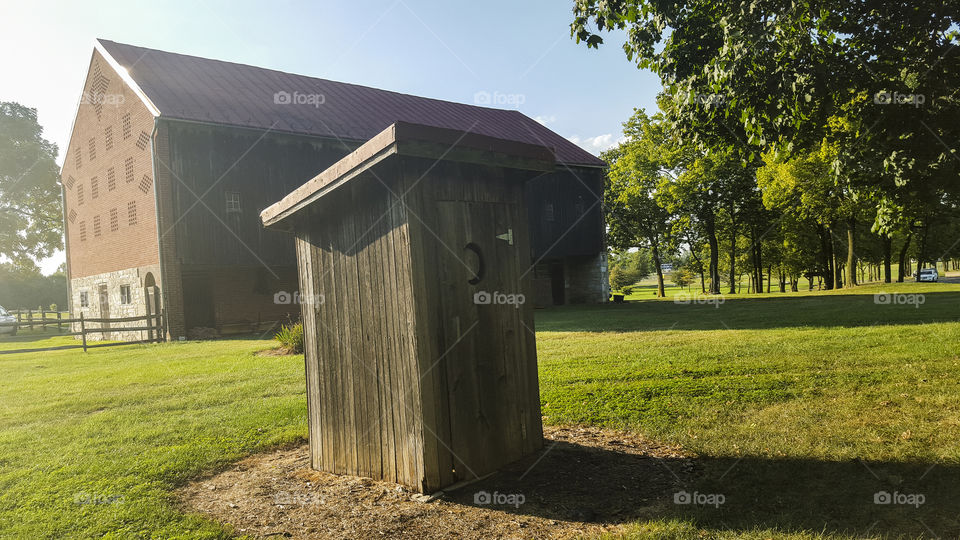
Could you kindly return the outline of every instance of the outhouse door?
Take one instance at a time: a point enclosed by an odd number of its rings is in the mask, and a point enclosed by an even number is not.
[[[537,393],[533,328],[523,320],[526,299],[520,289],[521,278],[528,270],[526,237],[516,234],[524,226],[520,204],[456,201],[439,202],[439,222],[445,226],[437,235],[443,244],[437,251],[440,266],[443,339],[442,350],[447,351],[438,367],[445,370],[450,424],[450,450],[457,480],[467,480],[491,471],[502,465],[505,457],[523,456],[523,440],[533,431],[528,425],[530,391]]]

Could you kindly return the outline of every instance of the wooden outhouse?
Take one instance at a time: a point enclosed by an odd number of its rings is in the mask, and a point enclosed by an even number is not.
[[[451,130],[397,122],[260,214],[265,227],[290,231],[295,235],[304,328],[310,449],[313,468],[394,481],[425,493],[482,476],[543,447],[532,305],[522,296],[532,275],[523,182],[555,169],[554,155],[548,148]]]

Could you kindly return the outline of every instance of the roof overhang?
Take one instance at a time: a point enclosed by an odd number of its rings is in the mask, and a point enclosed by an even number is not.
[[[318,200],[326,196],[387,158],[397,155],[488,165],[547,173],[555,170],[556,162],[553,153],[545,147],[485,136],[461,131],[401,122],[397,122],[388,127],[355,150],[274,204],[262,211],[260,217],[265,227],[284,229],[283,222]]]

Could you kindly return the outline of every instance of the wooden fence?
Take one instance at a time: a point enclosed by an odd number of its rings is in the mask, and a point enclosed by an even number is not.
[[[21,310],[8,312],[17,316],[17,322],[5,323],[0,323],[0,327],[34,328],[39,327],[45,329],[49,326],[56,326],[61,336],[80,336],[82,344],[74,347],[83,348],[85,353],[89,348],[122,345],[134,343],[158,343],[166,340],[165,322],[166,318],[164,309],[158,314],[117,318],[87,318],[81,313],[79,318],[63,318],[64,312]],[[143,340],[115,342],[92,345],[88,343],[87,334],[106,334],[114,332],[147,332],[147,339]],[[116,323],[142,322],[146,323],[141,326],[111,326]],[[79,331],[62,332],[65,325],[72,330],[70,324],[79,324]],[[33,316],[37,314],[41,315],[39,319]],[[99,326],[87,326],[92,323]],[[60,349],[73,347],[55,347]]]

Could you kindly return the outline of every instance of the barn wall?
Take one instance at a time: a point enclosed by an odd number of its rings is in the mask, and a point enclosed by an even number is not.
[[[420,422],[420,380],[415,361],[416,341],[407,218],[403,205],[395,203],[380,183],[370,177],[355,179],[347,188],[311,208],[299,227],[297,245],[301,293],[314,301],[302,304],[304,322],[311,456],[313,467],[331,472],[380,478],[416,487],[423,486],[423,428]],[[378,174],[385,179],[390,173],[382,170]]]
[[[126,269],[134,269],[158,263],[158,255],[150,140],[153,127],[153,115],[96,50],[92,58],[62,170],[68,251],[67,255],[70,278],[92,277]]]
[[[604,251],[604,223],[601,205],[605,173],[602,168],[568,167],[558,163],[556,172],[535,178],[525,185],[525,198],[527,202],[533,260],[554,259],[575,256],[590,256]]]

